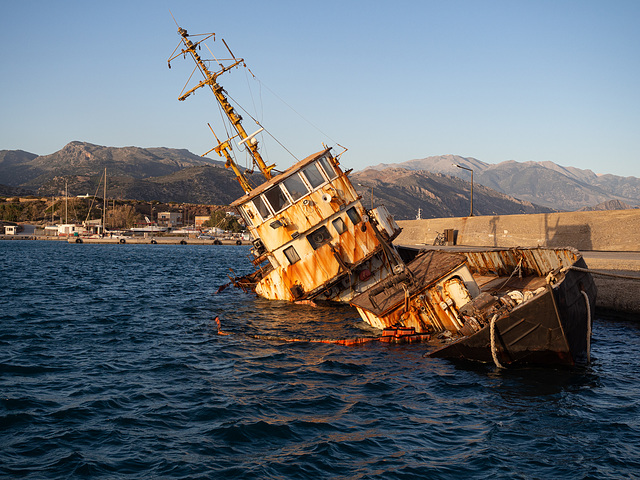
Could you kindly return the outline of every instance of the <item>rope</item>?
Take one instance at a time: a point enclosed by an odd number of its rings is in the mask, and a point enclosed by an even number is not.
[[[348,346],[352,346],[372,342],[395,343],[416,343],[430,341],[431,334],[415,333],[402,335],[397,333],[394,335],[368,336],[350,338],[330,339],[308,338],[285,337],[266,335],[238,334],[245,337],[268,341],[295,342],[333,344]],[[217,325],[217,334],[223,336],[235,335],[234,333],[226,332],[221,329],[221,322],[217,315],[214,320]]]
[[[504,368],[497,358],[497,352],[495,340],[495,322],[499,314],[495,314],[492,318],[490,322],[490,329],[491,349],[491,353],[495,364],[497,368]]]
[[[333,339],[299,338],[283,337],[264,335],[246,335],[248,337],[260,340],[270,341],[291,342],[318,343],[331,344],[335,344],[349,346],[375,341],[382,341],[382,337],[359,337],[347,339]]]
[[[498,291],[505,287],[509,281],[510,281],[514,274],[518,271],[520,272],[520,277],[522,274],[521,265],[523,260],[521,257],[517,266],[516,266],[511,274],[507,280],[497,289]]]
[[[590,362],[590,352],[591,332],[592,328],[591,323],[591,312],[589,298],[586,292],[583,289],[581,292],[585,299],[587,311],[587,361]]]
[[[563,272],[572,269],[578,271],[604,276],[608,276],[618,278],[636,280],[640,281],[640,277],[634,276],[623,275],[610,273],[602,271],[594,270],[586,268],[579,267],[573,266],[566,267],[562,269]]]

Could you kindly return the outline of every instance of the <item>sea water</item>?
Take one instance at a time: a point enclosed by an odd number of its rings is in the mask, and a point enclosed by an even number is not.
[[[97,245],[36,241],[0,241],[0,476],[4,478],[197,479],[383,478],[474,479],[494,478],[595,479],[640,478],[640,323],[600,316],[594,321],[591,366],[582,369],[528,368],[498,370],[495,366],[424,358],[427,346],[374,343],[352,346],[282,340],[368,336],[374,333],[352,309],[270,302],[231,287],[217,293],[229,276],[252,272],[248,247],[179,245]],[[227,334],[219,336],[216,316]]]

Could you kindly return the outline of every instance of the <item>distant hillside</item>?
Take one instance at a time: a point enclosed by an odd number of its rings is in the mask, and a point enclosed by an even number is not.
[[[635,177],[623,177],[612,175],[597,175],[590,170],[584,170],[573,167],[563,167],[551,162],[524,162],[508,161],[493,165],[470,157],[462,157],[454,155],[441,155],[394,164],[381,164],[371,168],[379,170],[391,168],[405,168],[413,170],[423,170],[435,173],[443,173],[470,180],[470,172],[455,166],[460,165],[474,170],[474,183],[483,185],[517,198],[548,207],[571,211],[603,203],[609,200],[616,200],[631,205],[640,205],[640,179]]]
[[[17,187],[13,187],[0,184],[0,196],[4,197],[25,196],[32,195],[33,192]]]
[[[417,218],[419,208],[422,219],[453,216],[468,216],[470,212],[470,182],[448,175],[397,168],[388,168],[383,171],[368,169],[351,174],[351,181],[362,196],[365,207],[370,209],[373,186],[374,205],[384,204],[393,216],[398,220]],[[548,213],[556,210],[520,200],[480,185],[474,185],[474,215],[516,214],[527,213]]]
[[[240,187],[233,173],[229,170],[216,166],[202,166],[185,168],[167,175],[142,179],[128,176],[108,176],[107,187],[107,194],[109,198],[149,201],[189,203],[217,205],[226,205],[245,193]],[[63,195],[66,181],[70,192],[74,195],[85,194],[93,195],[96,191],[100,179],[99,175],[77,175],[72,177],[56,177],[39,188],[38,194],[44,196],[57,195]],[[97,192],[98,196],[102,196],[102,186]]]
[[[219,165],[223,163],[197,156],[186,150],[163,148],[117,147],[106,147],[83,142],[73,141],[60,150],[50,155],[40,156],[20,151],[0,151],[0,182],[9,186],[22,187],[31,190],[36,190],[55,177],[73,175],[87,176],[100,175],[106,166],[109,176],[126,176],[134,178],[147,178],[168,175],[184,168],[203,165]]]
[[[38,155],[20,150],[2,150],[0,153],[0,183],[9,187],[18,187],[28,181],[31,177],[29,170],[26,166],[38,156]]]
[[[617,210],[636,209],[640,208],[640,206],[633,206],[625,203],[618,200],[610,200],[603,203],[590,207],[585,207],[579,210],[582,211],[596,211]]]
[[[481,215],[549,212],[563,209],[572,210],[602,204],[606,206],[640,205],[640,180],[634,177],[598,176],[588,170],[559,166],[549,162],[508,162],[492,165],[473,158],[446,155],[393,164],[383,164],[352,174],[352,181],[369,205],[371,193],[369,186],[373,187],[376,203],[383,203],[399,219],[414,219],[420,208],[422,218],[469,215],[470,173],[455,166],[455,164],[474,169],[474,214]],[[106,166],[108,176],[108,198],[221,205],[230,203],[244,193],[233,175],[222,162],[200,157],[184,149],[125,147],[109,147],[74,141],[55,153],[42,156],[23,151],[0,151],[0,195],[9,196],[35,194],[45,196],[64,196],[65,182],[70,196],[103,194],[97,187]],[[368,186],[359,188],[358,183]],[[253,183],[260,183],[259,177]]]

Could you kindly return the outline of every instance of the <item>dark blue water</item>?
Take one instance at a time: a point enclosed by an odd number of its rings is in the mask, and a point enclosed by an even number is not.
[[[539,369],[499,370],[489,365],[454,364],[444,360],[422,358],[426,346],[371,343],[353,347],[308,342],[290,343],[257,339],[250,335],[317,338],[371,335],[370,331],[349,308],[312,307],[265,301],[230,288],[216,296],[217,286],[226,282],[230,267],[240,274],[251,271],[247,246],[79,245],[54,242],[0,241],[0,476],[7,478],[127,478],[144,479],[277,478],[434,478],[528,478],[565,479],[640,478],[640,324],[608,318],[595,320],[591,367],[579,370]],[[230,336],[217,335],[216,315]]]

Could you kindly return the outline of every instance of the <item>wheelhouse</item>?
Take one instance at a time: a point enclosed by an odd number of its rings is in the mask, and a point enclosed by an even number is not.
[[[374,258],[382,249],[377,232],[345,172],[340,169],[338,160],[327,149],[309,156],[231,204],[239,209],[253,237],[255,265],[268,261],[267,270],[274,270],[273,275],[266,274],[256,287],[256,292],[268,298],[292,300],[311,297],[322,291],[325,298],[344,300],[344,295],[352,296],[354,288],[350,279],[356,269],[363,279],[378,277],[385,262],[380,258]],[[331,284],[336,284],[336,289],[326,289]]]

